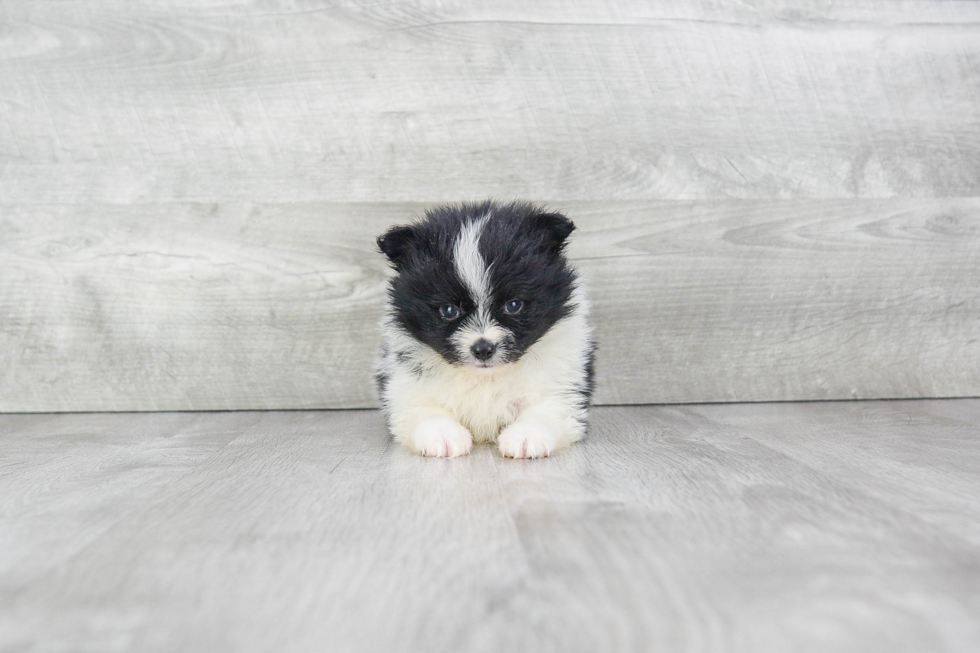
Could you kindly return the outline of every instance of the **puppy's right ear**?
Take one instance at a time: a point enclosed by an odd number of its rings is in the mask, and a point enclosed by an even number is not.
[[[418,234],[414,226],[394,226],[383,235],[377,239],[378,248],[388,259],[396,269],[400,271],[402,266],[409,255],[414,249]]]
[[[531,224],[540,233],[542,246],[545,251],[559,253],[565,248],[567,238],[576,228],[573,222],[561,213],[556,212],[534,214],[530,218]]]

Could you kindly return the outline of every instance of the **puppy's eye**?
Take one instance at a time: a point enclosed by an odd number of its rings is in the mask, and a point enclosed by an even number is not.
[[[508,301],[504,304],[503,309],[504,313],[512,315],[520,313],[524,304],[523,300],[513,299]]]
[[[454,305],[446,304],[439,307],[439,312],[442,318],[448,321],[455,321],[460,315],[460,309]]]

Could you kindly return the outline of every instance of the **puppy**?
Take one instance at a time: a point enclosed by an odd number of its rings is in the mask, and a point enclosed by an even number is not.
[[[396,273],[389,283],[386,311],[382,320],[383,342],[375,379],[392,437],[409,449],[425,456],[452,457],[469,454],[474,442],[496,442],[503,457],[541,458],[582,438],[587,431],[589,406],[593,390],[594,340],[588,320],[590,305],[580,281],[563,254],[567,239],[575,227],[567,217],[526,202],[503,204],[490,202],[445,206],[427,211],[424,218],[410,225],[393,227],[376,241]]]

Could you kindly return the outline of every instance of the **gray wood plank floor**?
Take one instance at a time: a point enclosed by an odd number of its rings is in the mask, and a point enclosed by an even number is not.
[[[467,458],[447,461],[416,458],[390,443],[376,411],[17,415],[0,415],[0,650],[5,651],[781,651],[977,651],[980,639],[980,399],[875,402],[608,407],[596,409],[591,439],[548,460],[513,462],[482,446]]]

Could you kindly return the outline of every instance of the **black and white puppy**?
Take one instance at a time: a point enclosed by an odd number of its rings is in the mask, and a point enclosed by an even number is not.
[[[502,455],[517,458],[543,457],[584,437],[588,424],[588,410],[593,389],[594,342],[588,319],[590,304],[576,274],[564,256],[565,241],[575,227],[568,218],[526,202],[503,204],[488,202],[445,206],[427,211],[424,218],[410,225],[393,227],[376,241],[397,273],[390,281],[386,311],[382,321],[383,346],[376,374],[377,387],[393,438],[424,456],[451,457],[469,454],[474,442],[497,442]]]

